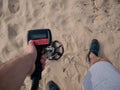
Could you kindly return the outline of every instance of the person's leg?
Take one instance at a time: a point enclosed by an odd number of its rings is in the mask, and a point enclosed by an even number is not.
[[[90,54],[90,58],[91,62],[90,60],[90,66],[91,66],[96,63],[101,61],[105,61],[111,63],[112,65],[112,62],[105,58],[99,57],[95,55],[95,54],[91,52]]]
[[[104,58],[98,57],[99,48],[99,44],[97,40],[93,40],[90,47],[90,50],[87,57],[88,57],[88,60],[87,60],[90,64],[91,67],[90,68],[88,71],[87,75],[86,75],[84,80],[83,83],[83,90],[120,90],[120,74],[111,63],[110,61]]]

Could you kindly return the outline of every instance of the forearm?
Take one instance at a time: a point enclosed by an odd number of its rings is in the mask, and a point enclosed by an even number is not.
[[[30,70],[31,66],[31,65],[33,62],[31,59],[30,55],[29,54],[25,54],[21,56],[16,58],[17,59],[11,60],[1,66],[0,67],[0,88],[3,90],[9,90],[7,89],[12,90],[18,90],[24,81],[25,78],[28,74]]]

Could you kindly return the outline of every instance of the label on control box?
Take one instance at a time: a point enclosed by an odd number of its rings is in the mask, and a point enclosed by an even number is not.
[[[42,39],[33,40],[33,41],[35,45],[48,45],[49,44],[49,40],[46,38]]]

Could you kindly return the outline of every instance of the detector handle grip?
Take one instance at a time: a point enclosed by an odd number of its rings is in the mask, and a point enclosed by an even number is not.
[[[40,51],[37,51],[37,58],[35,64],[35,69],[32,75],[31,76],[32,81],[33,80],[37,78],[39,81],[41,78],[42,66],[41,62],[40,62],[42,55]]]

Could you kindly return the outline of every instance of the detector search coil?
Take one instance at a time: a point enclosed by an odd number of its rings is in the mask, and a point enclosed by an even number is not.
[[[45,50],[45,57],[50,60],[57,60],[61,58],[64,52],[64,48],[62,44],[58,41],[56,40],[57,41],[53,41],[50,46],[48,46]]]

